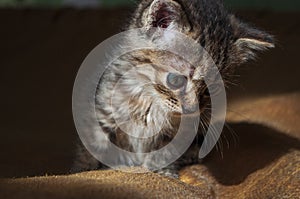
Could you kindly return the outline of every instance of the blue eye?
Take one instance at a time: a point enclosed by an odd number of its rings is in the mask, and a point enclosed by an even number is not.
[[[171,73],[169,75],[168,73],[167,80],[167,85],[172,89],[176,90],[180,88],[181,88],[186,85],[187,81],[187,78],[185,76],[177,74]]]

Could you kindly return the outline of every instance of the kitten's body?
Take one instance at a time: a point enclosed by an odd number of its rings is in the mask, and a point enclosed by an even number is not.
[[[107,142],[111,141],[121,148],[132,152],[145,153],[159,149],[164,146],[174,137],[178,129],[179,119],[173,115],[186,115],[200,111],[205,117],[202,122],[208,123],[210,118],[209,113],[209,99],[207,87],[199,75],[208,61],[203,58],[196,67],[191,66],[179,57],[169,53],[152,50],[138,50],[122,56],[111,65],[100,81],[96,95],[96,112],[99,123],[106,133],[94,132],[95,144],[101,150],[105,151]],[[183,33],[203,46],[212,58],[219,70],[225,82],[230,78],[236,66],[254,57],[255,51],[262,50],[273,46],[272,37],[265,33],[242,23],[224,9],[221,1],[201,0],[144,0],[139,4],[129,28],[148,28],[169,29]],[[176,169],[181,166],[198,161],[197,154],[202,134],[208,127],[204,125],[189,150],[177,161],[169,166],[176,174]],[[84,149],[79,147],[78,158],[75,165],[75,170],[90,170],[100,168],[100,164]],[[137,155],[135,158],[144,163],[145,167],[152,161]],[[121,128],[117,121],[133,121],[133,123],[125,123]],[[144,139],[136,137],[144,137],[153,133],[159,133],[149,138]],[[132,162],[126,157],[118,157],[125,162]],[[199,110],[195,110],[195,96],[200,103],[196,103]],[[129,37],[127,42],[135,42],[134,38]],[[177,87],[179,82],[184,81],[181,87]],[[131,134],[129,135],[123,132],[124,129]],[[170,85],[170,81],[174,83],[176,78],[175,85]],[[184,68],[177,67],[184,65]]]

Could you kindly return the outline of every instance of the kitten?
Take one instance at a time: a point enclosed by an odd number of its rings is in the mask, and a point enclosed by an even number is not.
[[[180,121],[176,115],[190,115],[201,111],[201,122],[204,123],[192,145],[182,157],[159,172],[176,178],[178,169],[185,165],[197,163],[199,147],[205,131],[210,120],[210,94],[215,91],[208,91],[207,86],[199,74],[202,68],[200,64],[194,68],[187,67],[181,70],[173,71],[176,66],[186,65],[181,58],[170,53],[144,49],[135,51],[122,56],[112,64],[100,80],[96,95],[96,114],[100,124],[106,134],[94,132],[96,138],[95,142],[100,150],[104,152],[109,141],[121,148],[128,151],[146,153],[160,149],[174,138]],[[274,47],[272,36],[262,31],[247,25],[225,10],[222,0],[142,0],[136,10],[128,29],[151,27],[162,29],[171,29],[182,33],[199,43],[210,55],[218,68],[225,83],[230,80],[237,66],[255,57],[256,52]],[[91,170],[105,167],[90,155],[83,146],[79,146],[77,159],[74,166],[74,171]],[[127,131],[130,131],[130,135],[125,134],[117,123],[118,119],[122,120],[127,116],[121,113],[129,111],[131,120],[139,127],[124,124]],[[145,139],[137,138],[154,132],[160,133]],[[124,163],[133,161],[124,157],[120,157]],[[199,103],[195,104],[193,93],[196,93]],[[216,93],[219,88],[216,84]],[[110,102],[113,96],[114,102]]]

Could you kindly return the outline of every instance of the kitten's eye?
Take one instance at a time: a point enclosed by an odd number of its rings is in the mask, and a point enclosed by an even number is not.
[[[172,89],[176,90],[180,88],[181,88],[186,85],[187,81],[187,78],[184,76],[172,73],[170,73],[169,75],[168,73],[167,82],[168,86]]]

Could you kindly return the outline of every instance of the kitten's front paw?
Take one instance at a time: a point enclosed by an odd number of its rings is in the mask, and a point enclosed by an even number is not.
[[[169,168],[164,168],[155,172],[157,173],[164,176],[173,178],[178,179],[179,179],[179,174],[177,169]]]

